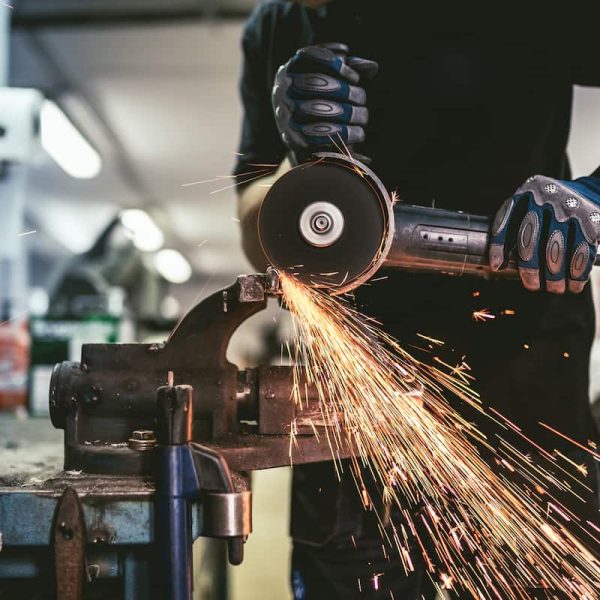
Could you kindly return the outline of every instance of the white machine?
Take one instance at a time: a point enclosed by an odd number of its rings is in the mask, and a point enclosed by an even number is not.
[[[1,321],[25,310],[25,266],[21,238],[23,231],[26,176],[28,166],[41,154],[40,137],[40,114],[44,97],[38,90],[16,88],[0,87],[0,199],[0,223],[2,223],[2,235],[0,239],[0,313]]]

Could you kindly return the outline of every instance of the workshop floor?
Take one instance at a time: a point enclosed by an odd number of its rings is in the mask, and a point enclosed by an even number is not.
[[[246,545],[246,553],[244,562],[240,567],[229,567],[230,600],[287,600],[292,598],[288,581],[291,546],[289,536],[289,516],[291,471],[288,467],[257,472],[253,474],[252,488],[253,494],[253,532]]]

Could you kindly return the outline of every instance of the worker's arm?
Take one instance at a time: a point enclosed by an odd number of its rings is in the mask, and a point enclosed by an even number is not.
[[[285,159],[273,174],[254,181],[243,188],[238,197],[238,217],[240,221],[242,240],[242,246],[247,258],[258,271],[264,271],[267,265],[267,260],[262,250],[258,235],[258,216],[262,202],[271,185],[282,175],[292,167],[289,160]]]

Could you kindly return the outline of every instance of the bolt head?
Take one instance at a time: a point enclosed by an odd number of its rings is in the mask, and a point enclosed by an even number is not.
[[[136,430],[132,432],[131,438],[135,440],[150,440],[155,439],[155,435],[153,430]]]

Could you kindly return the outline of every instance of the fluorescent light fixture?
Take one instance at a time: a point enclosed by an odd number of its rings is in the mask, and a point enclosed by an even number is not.
[[[192,269],[190,264],[184,256],[179,251],[172,249],[161,249],[155,256],[154,263],[157,270],[168,282],[179,284],[184,283],[189,280],[192,274]]]
[[[134,245],[141,251],[153,252],[159,250],[162,246],[164,242],[164,237],[162,232],[148,213],[140,209],[128,209],[121,212],[120,217],[121,223],[129,232]]]
[[[64,171],[75,178],[93,178],[99,173],[102,165],[101,157],[63,112],[55,103],[49,100],[44,100],[40,113],[40,133],[42,146]]]

